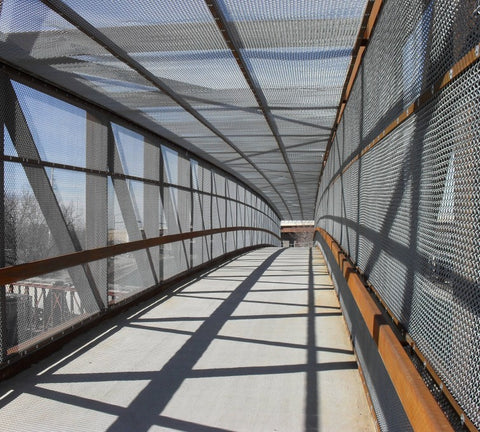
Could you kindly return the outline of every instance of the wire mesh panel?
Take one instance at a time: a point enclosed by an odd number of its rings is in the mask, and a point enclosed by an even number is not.
[[[226,223],[227,227],[232,227],[237,226],[236,212],[236,208],[237,204],[234,200],[227,200],[226,204],[227,208],[227,212]],[[237,243],[237,232],[227,232],[226,235],[226,252],[230,252],[238,248]]]
[[[236,183],[229,179],[227,179],[226,186],[226,195],[227,199],[226,204],[226,227],[232,227],[237,226],[237,213],[236,209],[237,203],[236,204],[237,194],[237,187]],[[226,251],[230,252],[237,249],[237,232],[227,232],[226,235]]]
[[[211,180],[212,174],[211,170],[207,167],[206,167],[202,165],[200,167],[200,176],[202,180],[201,185],[202,183],[201,190],[207,193],[211,193],[211,185],[212,181]]]
[[[480,428],[480,317],[480,131],[480,66],[479,62],[480,18],[477,1],[390,1],[385,4],[337,132],[322,179],[317,200],[317,224],[333,235],[368,278],[388,307],[412,337],[416,345],[474,425]],[[472,49],[474,53],[471,61],[458,61]],[[454,66],[464,70],[451,81]],[[391,123],[393,130],[384,137],[383,132]],[[396,120],[400,114],[408,117],[403,122]],[[461,428],[461,421],[455,421],[455,427]],[[413,111],[411,104],[417,100]]]
[[[225,227],[226,219],[226,199],[213,196],[212,199],[212,228],[221,228]],[[212,257],[214,258],[226,253],[226,233],[221,233],[219,234],[214,234],[212,237]]]
[[[244,222],[245,226],[251,226],[251,208],[245,205],[244,208]],[[247,247],[251,245],[251,233],[250,231],[246,231],[244,232],[245,246]]]
[[[155,280],[152,274],[151,265],[152,267],[152,254],[150,250],[146,249],[128,254],[118,255],[109,259],[108,264],[108,290],[110,302],[114,303],[120,301],[145,289],[155,285]],[[149,269],[150,271],[144,273],[141,269]]]
[[[111,224],[109,228],[109,233],[112,243],[121,243],[141,240],[146,237],[146,233],[144,221],[144,209],[145,183],[138,181],[125,181],[121,179],[114,179],[110,183],[110,192],[113,196],[109,209]],[[156,260],[159,253],[155,250],[148,250],[136,251],[126,255],[121,255],[110,258],[109,263],[109,283],[112,287],[108,290],[122,290],[122,295],[113,297],[122,299],[138,291],[148,287],[154,286],[158,279],[159,266]],[[156,209],[158,212],[158,200]]]
[[[24,167],[17,163],[4,163],[5,184],[4,182],[3,218],[5,222],[2,254],[5,265],[13,265],[73,252],[81,247],[80,236],[85,237],[85,216],[75,218],[75,208],[71,208],[66,196],[63,202],[58,200],[44,169],[40,167]],[[35,302],[30,295],[30,283],[36,283],[48,290],[53,286],[58,286],[58,296],[51,294],[49,298],[59,298],[61,303],[67,287],[83,306],[81,312],[76,312],[72,315],[66,314],[45,325],[43,331],[51,331],[53,327],[63,324],[80,314],[92,314],[100,309],[95,297],[99,288],[107,288],[99,281],[102,275],[98,273],[92,274],[88,266],[79,267],[77,266],[51,274],[40,276],[36,279],[24,281],[23,292],[18,284],[18,291],[13,284],[3,288],[7,293],[5,301],[10,302],[14,312],[16,301],[20,302],[18,307],[28,315]],[[16,320],[6,323],[13,333],[19,331],[22,335],[17,341],[21,344],[43,332],[36,321],[32,324],[36,330],[21,331],[23,324]],[[86,202],[73,192],[72,196],[83,210]],[[36,307],[44,310],[43,304]],[[103,295],[98,296],[105,299],[106,291]],[[9,303],[5,303],[1,307],[7,307]],[[74,192],[77,186],[73,186]],[[83,175],[83,185],[85,180]]]
[[[187,151],[168,145],[166,141],[99,108],[78,102],[82,107],[67,102],[68,96],[35,90],[25,84],[24,77],[14,81],[3,71],[0,75],[0,108],[2,155],[0,176],[3,182],[0,213],[1,267],[17,265],[79,252],[102,249],[117,245],[145,241],[167,235],[250,224],[279,233],[278,217],[264,200],[231,176],[203,161],[195,161]],[[1,317],[0,336],[0,361],[2,366],[20,350],[30,347],[87,317],[106,309],[189,269],[240,248],[268,241],[268,235],[256,236],[240,232],[200,237],[115,255],[2,286],[0,296]],[[38,36],[38,46],[29,46],[33,58],[16,59],[26,66],[36,65],[40,77],[49,70],[46,64],[35,63],[43,50],[49,48],[50,36],[56,41],[64,31],[75,40],[84,40],[79,31],[40,3],[32,2],[30,12],[24,3],[11,0],[2,4],[0,23],[12,36],[7,44],[28,43],[23,38]],[[119,82],[114,83],[94,74],[88,78],[89,85],[105,85],[109,92],[123,92],[127,89]],[[11,48],[18,55],[25,55],[24,47],[2,46],[0,57]],[[88,60],[76,52],[75,66],[79,72]],[[109,67],[119,66],[117,61],[107,56],[95,59],[99,64],[113,62]],[[31,18],[31,23],[15,22],[23,10]],[[93,50],[96,45],[88,38],[82,42]],[[128,81],[128,72],[119,67],[118,73]],[[149,93],[152,89],[135,87],[135,91]],[[39,12],[37,23],[33,18],[32,11]],[[67,55],[62,45],[57,54]],[[60,59],[54,68],[62,69]],[[53,73],[52,81],[61,76]]]
[[[37,277],[18,281],[6,287],[5,303],[6,323],[6,341],[5,351],[7,355],[18,353],[25,349],[34,345],[46,337],[53,335],[59,331],[79,322],[99,310],[89,285],[80,285],[78,274],[84,273],[84,268],[77,266],[52,273],[48,273]]]
[[[190,164],[190,159],[184,155],[180,155],[179,157],[178,164],[178,185],[190,188],[191,187],[190,182],[191,169]]]
[[[173,187],[166,187],[164,195],[167,227],[167,233],[171,234],[190,232],[191,206],[191,192]],[[186,240],[178,242],[166,244],[163,248],[163,255],[164,277],[166,279],[186,270],[190,265],[190,241]]]
[[[225,177],[217,172],[213,172],[213,174],[212,193],[222,197],[226,196],[226,181]]]
[[[162,145],[161,150],[162,148],[163,163],[164,181],[175,185],[179,184],[179,171],[178,152],[166,146]]]
[[[162,197],[162,192],[160,184],[160,175],[161,153],[160,145],[149,139],[144,139],[143,147],[144,149],[144,177],[155,181],[155,183],[145,183],[143,187],[144,192],[143,197],[143,234],[145,238],[155,238],[163,235],[164,229],[163,225],[164,217],[164,213]],[[162,277],[162,270],[161,247],[150,248],[152,266],[158,282]]]
[[[197,192],[193,192],[193,231],[203,231],[209,227],[210,221],[206,219],[209,216],[210,208],[206,209],[206,204],[209,204],[206,196]],[[204,236],[192,239],[192,265],[195,266],[208,261],[209,257],[207,253],[208,250],[207,241],[208,236]]]
[[[237,222],[238,226],[245,226],[245,207],[242,203],[238,203],[237,206]],[[242,230],[237,233],[237,237],[238,247],[240,248],[245,247],[245,231]]]
[[[30,182],[35,180],[37,176],[47,176],[41,168],[29,169],[31,175],[27,176],[21,164],[5,162],[4,167],[5,172],[4,199],[5,223],[6,227],[5,250],[5,265],[19,264],[57,255],[61,252],[66,253],[74,250],[67,226],[62,227],[63,234],[55,235],[52,221],[47,220],[43,211],[55,212],[56,219],[61,219],[63,213],[57,212],[58,205],[51,190],[50,183],[45,182],[50,202],[40,204],[41,196],[35,193]],[[35,238],[37,242],[31,242]]]
[[[19,148],[6,153],[15,156],[21,155],[34,159],[40,158],[45,161],[82,167],[86,167],[86,114],[84,110],[42,93],[18,82],[12,81],[12,85],[20,107],[24,115],[26,124],[36,144],[36,151],[31,148],[27,149],[28,142],[19,140],[16,144]],[[65,121],[59,126],[56,121],[57,117],[62,117]],[[48,117],[43,114],[49,112]]]
[[[137,133],[126,128],[113,123],[112,128],[113,134],[115,138],[116,146],[119,156],[117,163],[121,163],[121,166],[117,166],[115,170],[117,172],[123,172],[124,174],[142,178],[147,177],[144,169],[145,157],[145,150],[144,137]]]

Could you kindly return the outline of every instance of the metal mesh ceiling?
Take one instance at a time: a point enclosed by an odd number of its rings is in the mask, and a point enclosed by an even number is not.
[[[206,154],[224,168],[240,177],[262,192],[286,219],[312,218],[317,183],[326,143],[331,130],[365,6],[366,0],[339,2],[335,0],[254,0],[240,2],[231,0],[132,1],[120,0],[115,2],[60,0],[5,0],[0,7],[0,59],[117,113],[142,126],[202,155]]]

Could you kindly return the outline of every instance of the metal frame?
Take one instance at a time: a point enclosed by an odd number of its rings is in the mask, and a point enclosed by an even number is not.
[[[267,196],[266,198],[257,187],[253,185],[239,173],[232,174],[231,170],[205,153],[199,150],[193,154],[189,150],[174,142],[112,111],[91,101],[84,99],[80,96],[32,74],[21,70],[17,67],[0,62],[0,70],[11,78],[23,84],[85,110],[97,116],[106,115],[114,122],[153,140],[159,140],[161,144],[172,149],[195,157],[195,159],[221,172],[224,177],[230,178],[239,183],[246,189],[266,201],[280,220],[281,218],[280,212]],[[41,161],[29,158],[19,158],[8,155],[0,155],[2,160],[22,163],[28,165],[42,165],[46,167],[58,168],[95,174],[105,174],[113,177],[156,183],[155,181],[134,176],[87,168],[45,161]],[[170,185],[166,181],[164,185]],[[174,185],[181,188],[182,186]]]
[[[200,196],[210,196],[210,206],[212,210],[214,185],[211,191],[193,189],[192,177],[188,186],[168,183],[164,179],[164,160],[161,150],[162,146],[178,151],[191,167],[191,155],[186,151],[168,143],[140,127],[133,127],[127,122],[129,129],[140,133],[151,145],[146,145],[143,163],[146,178],[125,174],[112,127],[112,121],[123,126],[123,121],[117,122],[118,117],[87,102],[72,98],[75,105],[86,110],[85,149],[87,153],[85,167],[42,161],[10,80],[17,72],[22,78],[20,82],[25,81],[23,74],[3,67],[1,84],[5,87],[4,102],[0,107],[1,114],[5,113],[5,122],[17,151],[18,156],[0,154],[0,165],[9,162],[23,167],[41,210],[46,215],[46,221],[56,241],[70,246],[61,250],[60,256],[0,269],[0,300],[5,304],[5,285],[60,270],[67,270],[82,296],[81,283],[89,287],[85,293],[89,296],[83,303],[87,304],[93,293],[98,308],[55,327],[32,340],[21,344],[20,348],[10,348],[7,354],[5,308],[1,307],[0,325],[5,327],[0,340],[2,352],[0,366],[5,365],[21,349],[32,344],[45,343],[43,339],[76,325],[104,312],[111,307],[108,303],[108,282],[107,259],[119,255],[129,253],[135,258],[136,254],[148,254],[149,259],[136,260],[140,275],[144,278],[143,287],[138,294],[155,286],[160,286],[164,279],[163,264],[159,253],[165,244],[176,242],[188,244],[195,238],[211,239],[214,234],[224,235],[228,232],[259,230],[279,239],[277,233],[264,229],[240,226],[220,228],[193,232],[191,225],[187,232],[163,236],[152,236],[153,229],[164,215],[150,213],[144,216],[144,223],[150,233],[143,232],[137,224],[134,203],[127,184],[129,180],[142,182],[144,186],[144,202],[165,204],[165,187],[180,191],[191,200],[195,191]],[[89,230],[86,236],[85,250],[75,234],[68,229],[58,201],[46,173],[47,168],[56,168],[85,174],[87,200],[86,205],[85,223]],[[236,196],[227,198],[225,191],[217,196],[222,200],[235,202],[234,206],[242,205],[245,211],[257,212],[267,225],[278,222],[273,215],[278,212],[254,190],[228,173],[199,158],[195,158],[206,176],[213,176],[216,171],[225,181],[230,180],[266,203],[266,208],[258,209],[254,206],[239,202]],[[135,241],[107,246],[108,236],[108,178],[111,180],[129,236]],[[34,88],[49,94],[54,93],[58,94],[59,90],[46,85],[47,93],[34,78]],[[207,258],[212,261],[211,242],[207,255],[196,268],[205,264]],[[193,263],[189,254],[187,269],[179,270],[181,275],[193,268]],[[62,94],[60,100],[72,103],[68,95]],[[147,192],[146,188],[150,188],[158,197]],[[152,278],[144,279],[147,274],[152,274]],[[226,255],[223,249],[219,256]],[[137,294],[132,294],[131,298],[137,298]],[[159,256],[155,257],[156,250]]]
[[[0,271],[0,286],[16,282],[55,271],[64,269],[111,257],[144,249],[199,237],[209,236],[211,235],[237,231],[253,231],[264,232],[269,234],[280,240],[280,237],[275,233],[266,229],[244,226],[240,227],[213,228],[208,230],[187,232],[145,239],[98,248],[70,253],[55,257],[23,264],[1,268]]]
[[[169,87],[134,59],[126,52],[85,20],[73,10],[60,1],[54,0],[41,0],[44,4],[57,13],[93,40],[103,47],[116,58],[128,66],[170,98],[233,149],[257,171],[267,182],[277,194],[287,210],[290,213],[288,206],[282,195],[270,180],[244,152],[181,97]]]
[[[81,245],[75,233],[69,230],[57,199],[44,168],[34,168],[28,165],[23,165],[24,170],[34,194],[45,218],[47,224],[57,245],[60,249],[60,254],[70,253],[81,250]],[[0,77],[5,89],[5,125],[20,158],[40,159],[33,137],[12,85],[6,75],[1,72]],[[86,296],[81,287],[90,287],[98,307],[101,311],[106,307],[88,265],[84,265],[82,269],[76,268],[67,269],[71,278],[79,289],[79,293],[84,308],[89,302],[84,300]]]
[[[245,79],[248,84],[259,107],[276,141],[286,165],[294,186],[297,196],[301,214],[303,219],[304,213],[301,199],[296,179],[287,154],[285,146],[276,126],[274,118],[270,111],[265,97],[261,89],[256,86],[254,82],[254,78],[252,73],[247,66],[242,54],[235,43],[235,39],[239,40],[234,27],[230,27],[226,25],[226,18],[220,7],[217,5],[216,0],[204,0],[213,17],[227,45],[231,51]]]

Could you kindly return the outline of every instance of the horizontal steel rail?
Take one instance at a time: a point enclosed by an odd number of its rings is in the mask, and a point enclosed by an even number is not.
[[[185,240],[217,234],[238,231],[254,231],[265,232],[274,236],[280,240],[280,237],[275,233],[269,230],[261,228],[247,227],[237,227],[219,228],[168,235],[124,243],[76,252],[45,259],[22,264],[6,267],[0,269],[0,285],[6,285],[26,279],[56,271],[123,254],[179,241]]]
[[[254,205],[248,204],[240,200],[224,195],[203,190],[193,187],[185,186],[165,181],[152,179],[102,170],[93,169],[77,166],[46,161],[38,159],[33,159],[7,155],[0,155],[0,161],[23,164],[25,166],[42,167],[55,168],[96,175],[101,176],[107,176],[113,179],[130,180],[167,188],[173,188],[184,191],[196,193],[226,200],[240,204],[248,208],[254,209],[264,215],[271,220],[274,221],[272,217]]]

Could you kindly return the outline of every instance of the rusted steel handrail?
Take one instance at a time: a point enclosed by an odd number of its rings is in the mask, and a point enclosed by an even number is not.
[[[228,232],[241,231],[256,231],[265,232],[274,236],[280,240],[280,237],[275,233],[267,229],[241,226],[243,227],[237,227],[219,228],[168,235],[92,249],[72,253],[3,268],[0,269],[0,285],[5,285],[48,273],[99,260],[122,254],[189,239]]]
[[[316,228],[327,244],[340,268],[371,336],[375,342],[382,360],[414,431],[453,431],[452,427],[436,401],[426,386],[402,345],[367,289],[359,274],[336,241],[324,229]]]

